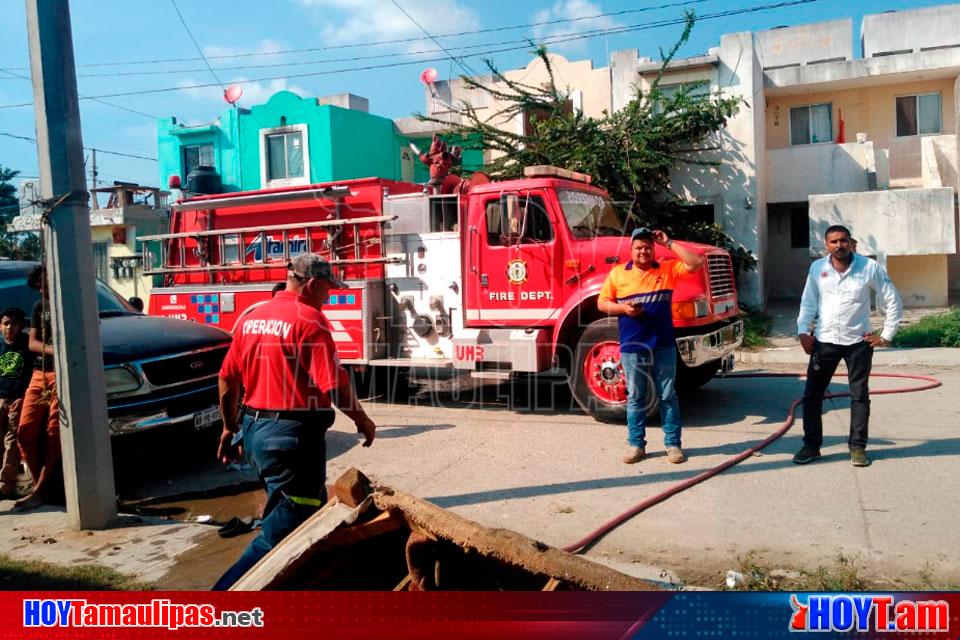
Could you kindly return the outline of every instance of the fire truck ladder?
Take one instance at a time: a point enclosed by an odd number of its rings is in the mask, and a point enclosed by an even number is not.
[[[302,252],[291,252],[289,242],[291,232],[302,233],[306,253],[315,252],[326,258],[331,264],[341,266],[398,262],[401,258],[389,258],[382,255],[383,223],[395,220],[397,216],[371,216],[356,218],[336,219],[314,222],[139,236],[138,240],[143,242],[143,275],[158,275],[272,268],[286,265],[292,257]],[[327,246],[315,247],[310,231],[321,228],[340,229],[348,225],[352,226],[355,241],[349,245],[339,247]],[[380,224],[380,235],[364,242],[381,244],[381,257],[361,258],[360,224]],[[260,260],[248,261],[243,238],[251,235],[257,236],[260,244]],[[282,254],[270,256],[268,232],[281,233]],[[150,242],[160,242],[159,265],[154,262]],[[191,239],[197,241],[197,246],[188,248],[185,241]],[[198,259],[198,264],[187,264],[188,257]],[[216,260],[212,260],[214,245],[217,249]],[[235,254],[229,258],[230,249],[235,246]],[[353,257],[341,257],[352,250]]]

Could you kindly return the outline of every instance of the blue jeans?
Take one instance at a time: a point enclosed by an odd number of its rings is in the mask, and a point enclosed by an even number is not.
[[[654,384],[660,407],[661,423],[666,448],[681,447],[681,428],[678,403],[675,386],[677,348],[673,344],[658,348],[654,352],[621,353],[621,361],[626,377],[628,395],[627,406],[628,444],[637,447],[646,447],[645,435],[647,414],[646,399],[646,390],[648,381]]]
[[[334,415],[331,409],[328,422],[326,412],[317,414],[320,418],[317,423],[306,423],[294,420],[255,420],[249,415],[244,415],[241,431],[245,455],[257,473],[267,493],[267,502],[262,515],[261,532],[250,544],[239,558],[214,585],[213,590],[227,590],[276,545],[310,516],[326,501],[325,470],[325,431],[333,422]]]

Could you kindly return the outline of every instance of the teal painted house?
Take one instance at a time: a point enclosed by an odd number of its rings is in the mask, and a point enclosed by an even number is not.
[[[287,90],[275,94],[264,104],[246,108],[233,108],[223,111],[214,123],[196,126],[184,126],[175,118],[160,119],[158,123],[158,158],[161,184],[166,185],[171,175],[183,178],[197,166],[213,166],[220,175],[226,192],[335,181],[372,176],[423,183],[429,179],[428,172],[409,147],[411,141],[425,152],[429,145],[431,132],[416,136],[402,135],[393,120],[368,113],[368,100],[349,94],[319,98],[302,98]],[[465,152],[464,169],[478,170],[482,164],[482,152]]]

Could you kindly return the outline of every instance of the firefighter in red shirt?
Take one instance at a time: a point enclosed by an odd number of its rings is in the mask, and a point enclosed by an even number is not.
[[[345,284],[333,276],[330,264],[315,254],[300,255],[289,264],[286,289],[250,313],[236,327],[232,343],[220,372],[220,406],[224,425],[217,456],[223,462],[235,461],[245,454],[267,491],[267,501],[262,518],[262,530],[231,568],[217,582],[213,590],[226,590],[263,556],[325,503],[325,432],[336,419],[331,401],[353,420],[367,447],[374,441],[376,427],[356,400],[348,374],[339,364],[329,326],[320,309],[332,288],[346,288]],[[239,405],[242,388],[243,406]]]

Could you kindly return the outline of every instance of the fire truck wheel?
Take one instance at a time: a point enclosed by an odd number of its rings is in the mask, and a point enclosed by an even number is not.
[[[583,333],[575,348],[572,369],[568,379],[572,394],[579,405],[598,421],[625,424],[627,388],[624,374],[620,359],[618,326],[616,318],[603,318],[590,324]],[[652,417],[658,414],[658,403],[652,385],[647,385],[647,414]]]
[[[720,366],[720,361],[709,362],[697,367],[687,367],[682,361],[678,359],[677,368],[677,375],[676,382],[678,391],[693,391],[700,388],[712,379],[716,374]]]

